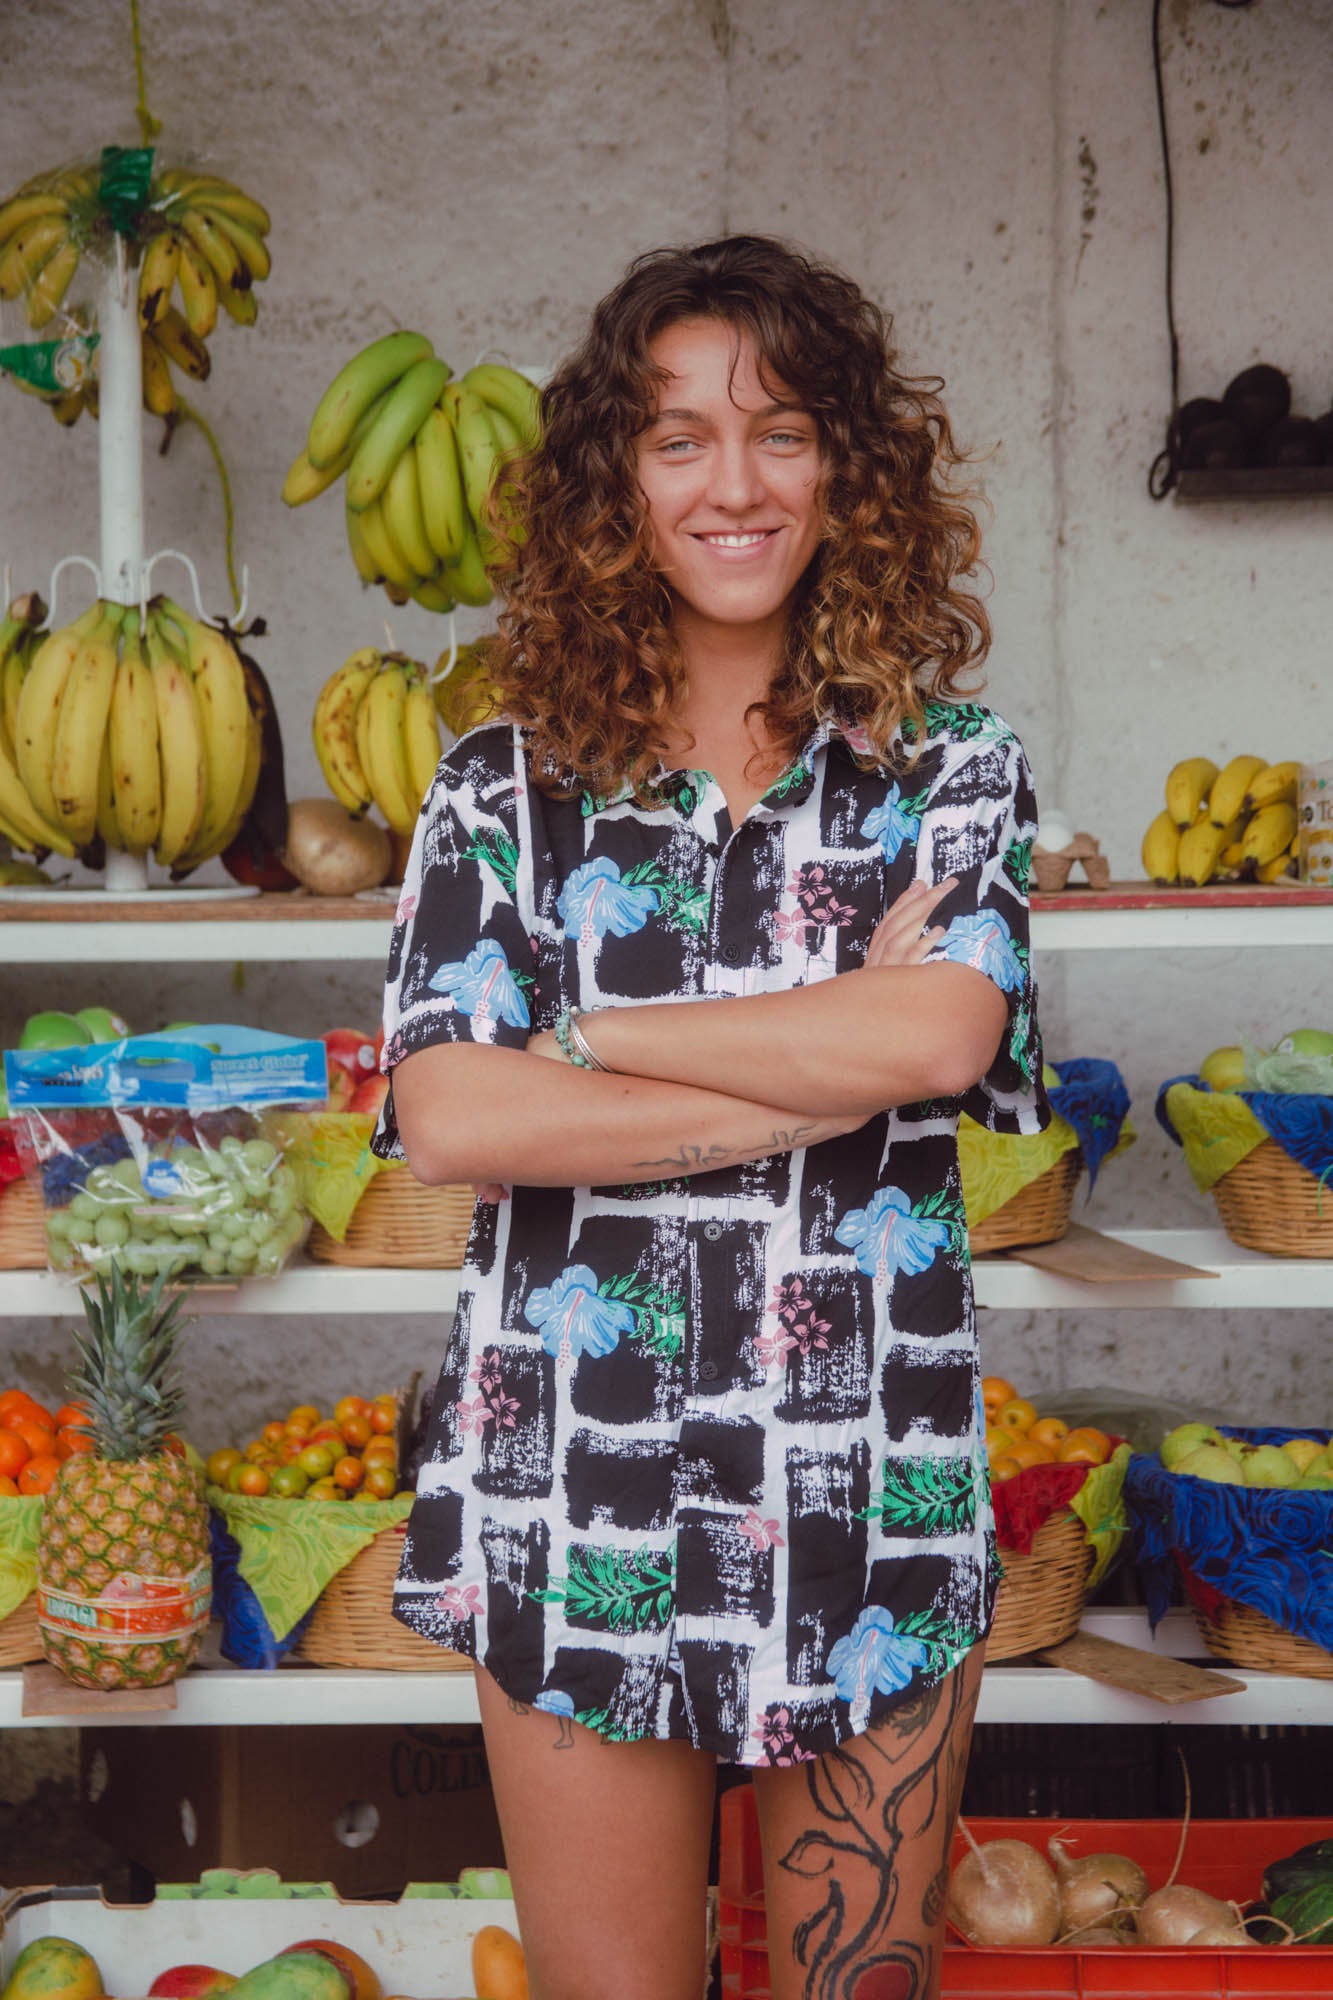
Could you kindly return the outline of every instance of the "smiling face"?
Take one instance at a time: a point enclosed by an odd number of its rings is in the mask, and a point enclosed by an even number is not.
[[[655,561],[677,601],[677,623],[754,628],[780,619],[819,542],[820,447],[814,418],[785,397],[781,385],[763,378],[751,336],[717,319],[691,319],[666,328],[652,343],[652,359],[669,373],[659,389],[656,415],[636,442],[638,479],[646,500]]]

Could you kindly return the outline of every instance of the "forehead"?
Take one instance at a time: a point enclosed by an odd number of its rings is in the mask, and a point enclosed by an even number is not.
[[[776,399],[785,401],[785,385],[764,367],[750,331],[717,319],[699,318],[678,322],[660,331],[651,342],[649,351],[654,364],[666,372],[666,379],[656,386],[655,408],[685,404],[698,409],[707,404],[733,404],[743,408],[764,408]]]

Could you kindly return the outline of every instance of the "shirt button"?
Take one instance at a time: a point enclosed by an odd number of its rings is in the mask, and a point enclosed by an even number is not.
[[[741,956],[739,949],[732,945],[724,945],[721,949],[721,957],[727,964],[734,964],[738,962]]]
[[[702,1379],[711,1381],[716,1378],[718,1371],[717,1363],[707,1360],[700,1363],[698,1373]]]
[[[718,1221],[709,1221],[704,1225],[703,1234],[708,1241],[719,1241],[723,1234],[723,1227]]]

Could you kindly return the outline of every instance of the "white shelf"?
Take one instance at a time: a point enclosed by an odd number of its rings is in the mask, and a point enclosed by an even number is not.
[[[1060,951],[1206,948],[1228,950],[1333,945],[1333,905],[1280,905],[1132,910],[1034,910],[1031,927],[1033,950],[1039,955]]]
[[[0,1672],[0,1728],[83,1726],[149,1727],[422,1724],[460,1724],[480,1721],[474,1683],[470,1672],[431,1673],[285,1668],[270,1672],[211,1667],[192,1671],[177,1685],[177,1708],[132,1716],[83,1712],[77,1716],[22,1716],[22,1670]],[[984,1671],[977,1721],[1040,1724],[1333,1725],[1333,1683],[1229,1668],[1204,1656],[1189,1613],[1169,1613],[1153,1642],[1142,1611],[1113,1609],[1087,1612],[1082,1629],[1174,1657],[1197,1657],[1245,1683],[1244,1692],[1186,1704],[1170,1705],[1111,1689],[1062,1669],[1003,1662]]]
[[[976,1300],[979,1306],[1021,1310],[1185,1307],[1219,1310],[1259,1307],[1269,1311],[1326,1308],[1333,1293],[1333,1261],[1273,1258],[1241,1249],[1219,1230],[1116,1230],[1103,1232],[1137,1247],[1216,1272],[1218,1276],[1098,1284],[1057,1277],[1001,1256],[980,1259],[974,1267]],[[271,1280],[250,1280],[235,1286],[205,1286],[192,1296],[196,1315],[438,1315],[455,1308],[461,1279],[458,1270],[402,1270],[319,1265],[302,1261]],[[0,1271],[0,1318],[82,1315],[76,1280],[46,1272]]]

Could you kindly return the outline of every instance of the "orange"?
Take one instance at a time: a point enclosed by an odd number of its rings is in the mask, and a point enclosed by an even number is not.
[[[55,1456],[55,1431],[48,1426],[31,1419],[20,1416],[14,1419],[10,1427],[24,1442],[32,1456]]]
[[[997,1413],[997,1421],[1011,1430],[1026,1434],[1037,1419],[1037,1410],[1030,1400],[1016,1396],[1003,1404]]]
[[[348,1492],[353,1492],[362,1485],[365,1474],[361,1459],[348,1455],[340,1459],[335,1465],[332,1476],[336,1484]]]
[[[80,1453],[92,1453],[95,1448],[93,1439],[89,1431],[81,1426],[68,1426],[60,1429],[56,1435],[56,1454],[62,1461]]]
[[[19,1497],[20,1489],[13,1479],[7,1476],[0,1475],[0,1497]]]
[[[334,1409],[333,1416],[334,1420],[341,1428],[350,1416],[368,1419],[371,1405],[361,1396],[349,1395],[339,1400]]]
[[[315,1405],[307,1403],[295,1406],[288,1414],[286,1421],[289,1426],[297,1425],[308,1431],[321,1420],[321,1412]]]
[[[239,1493],[252,1497],[262,1497],[268,1493],[270,1481],[268,1472],[262,1465],[251,1463],[240,1466],[238,1474],[236,1488]]]
[[[1024,1468],[1037,1464],[1054,1462],[1054,1454],[1049,1447],[1023,1437],[1010,1447],[1006,1455],[1013,1458]]]
[[[366,1468],[362,1490],[356,1497],[368,1496],[378,1499],[393,1498],[398,1488],[397,1474],[393,1466],[375,1463]]]
[[[11,1427],[14,1418],[24,1417],[44,1423],[47,1428],[54,1428],[50,1413],[26,1392],[19,1390],[9,1390],[0,1399],[0,1424]]]
[[[996,1376],[984,1376],[981,1385],[983,1404],[988,1417],[993,1416],[1002,1406],[1015,1398],[1017,1393],[1013,1385],[1004,1378]]]
[[[47,1494],[61,1469],[61,1461],[53,1454],[35,1454],[23,1468],[18,1477],[18,1491],[23,1495]]]
[[[87,1427],[90,1420],[89,1412],[86,1405],[72,1401],[61,1406],[54,1414],[54,1421],[56,1429],[79,1427]]]
[[[0,1476],[15,1478],[31,1456],[28,1445],[24,1439],[11,1429],[0,1428]]]
[[[392,1399],[377,1399],[370,1409],[369,1421],[373,1432],[379,1435],[391,1434],[397,1425],[396,1408]]]
[[[1110,1456],[1112,1449],[1111,1441],[1105,1432],[1093,1426],[1082,1426],[1071,1430],[1057,1447],[1057,1457],[1061,1463],[1103,1464]]]
[[[340,1428],[346,1445],[353,1450],[359,1450],[369,1443],[372,1436],[372,1430],[368,1419],[362,1415],[352,1414],[342,1420]]]
[[[1054,1416],[1040,1417],[1029,1429],[1028,1434],[1030,1439],[1056,1449],[1069,1432],[1070,1427],[1063,1419]]]

